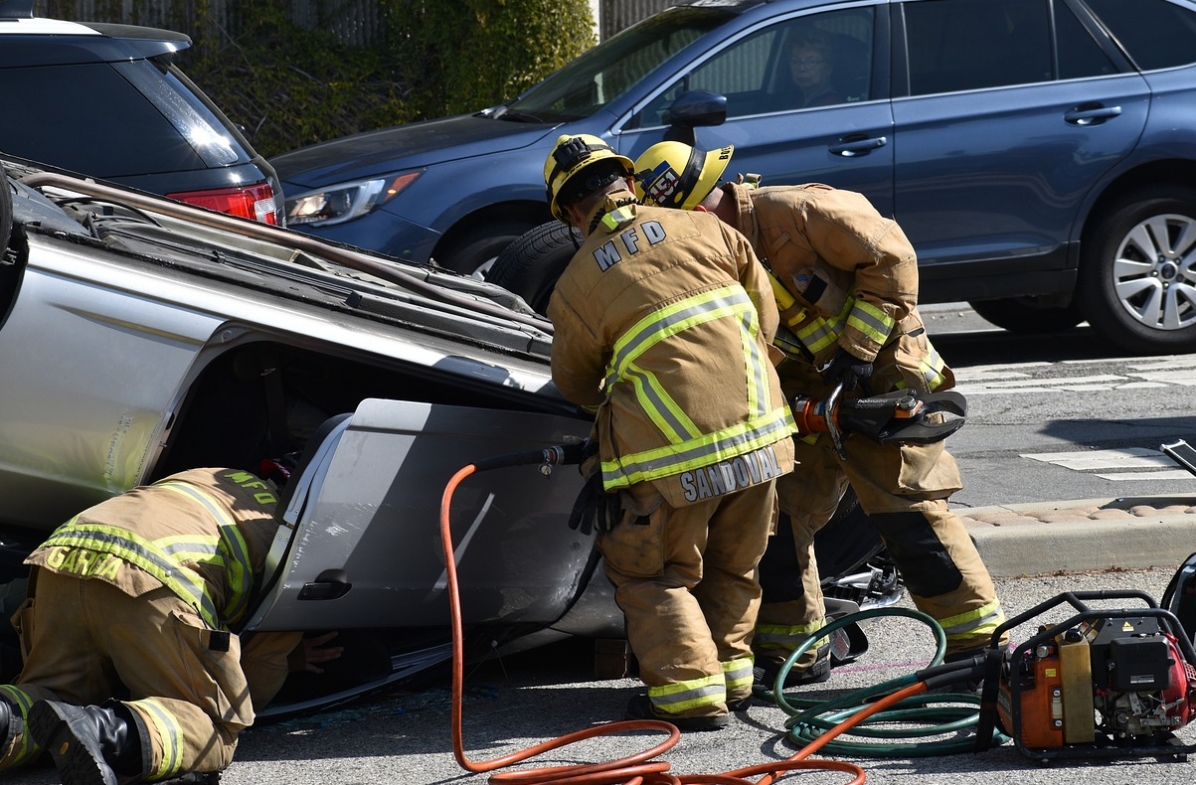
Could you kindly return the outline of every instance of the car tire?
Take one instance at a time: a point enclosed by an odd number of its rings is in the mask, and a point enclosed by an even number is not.
[[[1079,285],[1080,301],[1089,322],[1103,337],[1125,351],[1139,354],[1184,353],[1196,351],[1196,267],[1191,262],[1196,230],[1196,189],[1174,186],[1141,189],[1124,194],[1090,219],[1082,247]]]
[[[490,270],[504,249],[529,229],[528,223],[508,220],[486,222],[474,227],[460,230],[457,236],[448,241],[435,256],[437,263],[448,269],[488,281]]]
[[[487,281],[503,287],[522,297],[537,313],[545,314],[552,290],[575,253],[581,241],[569,226],[559,221],[551,221],[532,228],[508,246],[498,257],[490,270]]]
[[[1072,328],[1085,320],[1083,312],[1076,303],[1063,307],[1039,307],[1033,297],[1018,297],[1005,299],[968,302],[974,311],[991,324],[1017,334],[1045,334],[1059,332]]]

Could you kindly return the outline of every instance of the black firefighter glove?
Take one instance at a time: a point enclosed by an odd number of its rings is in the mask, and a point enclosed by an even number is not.
[[[841,347],[822,370],[823,377],[831,384],[842,382],[845,391],[856,389],[865,380],[871,376],[873,369],[873,365],[871,361],[862,360]]]
[[[601,533],[609,532],[620,520],[623,513],[619,493],[607,493],[603,487],[601,471],[596,471],[585,482],[574,504],[568,523],[570,528],[580,530],[581,534],[589,535],[595,530]]]

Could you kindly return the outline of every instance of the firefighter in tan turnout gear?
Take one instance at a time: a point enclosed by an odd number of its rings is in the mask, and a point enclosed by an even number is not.
[[[32,565],[30,596],[14,619],[25,655],[23,670],[13,684],[0,687],[0,771],[30,763],[44,750],[50,751],[66,785],[115,785],[119,781],[158,781],[193,772],[219,772],[231,763],[239,732],[253,723],[255,706],[263,706],[279,691],[289,670],[321,671],[316,664],[340,657],[341,648],[325,645],[335,632],[301,641],[301,632],[256,634],[244,645],[230,629],[243,620],[278,524],[273,518],[276,488],[252,473],[228,469],[195,469],[140,487],[86,510],[59,528],[25,562]]]
[[[822,400],[841,382],[845,396],[876,395],[902,387],[924,392],[952,388],[955,378],[929,342],[917,310],[918,274],[914,249],[896,223],[881,216],[862,195],[818,184],[760,188],[730,183],[717,187],[734,148],[703,152],[681,142],[662,142],[647,149],[635,163],[637,191],[645,204],[710,212],[745,235],[769,271],[782,319],[776,344],[787,356],[778,369],[787,397],[803,394]],[[957,467],[942,443],[881,445],[859,437],[845,440],[841,457],[826,433],[795,439],[797,468],[778,483],[779,507],[790,518],[801,581],[785,582],[784,576],[764,575],[765,594],[754,636],[758,682],[771,691],[779,668],[800,644],[825,625],[825,610],[813,548],[814,534],[830,520],[849,482],[875,524],[917,607],[937,620],[947,633],[947,657],[954,659],[986,646],[1004,617],[992,581],[961,520],[948,509],[948,497],[962,486]],[[830,675],[827,645],[808,650],[791,672],[786,684],[818,682]]]
[[[751,699],[753,661],[749,643],[761,595],[755,572],[776,519],[775,480],[791,470],[794,425],[769,356],[778,316],[766,275],[744,238],[712,217],[635,205],[631,163],[596,136],[560,136],[544,167],[549,200],[554,216],[579,228],[586,238],[556,285],[547,311],[555,327],[551,367],[555,384],[570,401],[595,411],[600,464],[587,485],[616,507],[597,540],[648,692],[630,700],[626,717],[666,719],[684,730],[712,730],[726,725],[729,711],[745,708]]]

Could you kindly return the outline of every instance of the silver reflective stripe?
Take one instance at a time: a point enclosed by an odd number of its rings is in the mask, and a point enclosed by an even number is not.
[[[715,683],[666,694],[652,693],[651,698],[652,703],[661,710],[668,713],[679,713],[690,706],[684,704],[691,704],[696,701],[702,703],[710,703],[721,702],[725,697],[726,692],[725,683]],[[708,699],[717,698],[717,701]]]
[[[655,422],[671,443],[676,443],[701,436],[700,432],[694,424],[687,419],[681,421],[676,403],[660,385],[655,375],[645,372],[633,365],[628,370],[622,381],[633,384],[638,399],[644,404],[645,411]]]
[[[942,627],[947,636],[956,636],[974,631],[978,628],[989,625],[1004,619],[1004,615],[998,602],[994,602],[992,608],[988,612],[971,619],[949,626]]]
[[[616,481],[620,476],[631,483],[667,476],[676,469],[690,466],[697,468],[735,457],[749,451],[748,446],[756,444],[762,447],[780,440],[794,431],[788,408],[773,410],[769,419],[755,422],[753,426],[732,435],[723,437],[715,434],[709,440],[701,439],[653,458],[639,458],[629,456],[619,459],[616,467],[608,472],[609,462],[604,463],[604,481]]]
[[[252,587],[252,566],[247,547],[233,517],[227,509],[214,500],[203,490],[183,482],[166,480],[155,484],[155,486],[179,493],[201,505],[213,518],[217,525],[222,548],[216,550],[222,557],[229,595],[226,599],[225,618],[235,621],[246,610]]]
[[[643,320],[617,341],[609,369],[607,382],[608,388],[622,377],[628,365],[645,351],[666,338],[696,324],[717,319],[731,314],[742,307],[755,308],[741,285],[733,285],[717,291],[722,293],[707,292],[684,300],[673,306],[676,310],[664,309]]]
[[[754,417],[762,417],[768,413],[769,391],[765,362],[761,355],[760,348],[757,340],[758,330],[754,313],[743,313],[740,317],[741,322],[740,326],[744,352],[747,359],[748,370],[751,375],[751,388],[749,392],[749,398],[753,406]]]

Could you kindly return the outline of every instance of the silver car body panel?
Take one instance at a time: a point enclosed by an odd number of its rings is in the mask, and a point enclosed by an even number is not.
[[[446,485],[456,472],[477,461],[509,453],[543,448],[585,435],[577,420],[542,415],[375,399],[363,401],[354,414],[338,424],[300,475],[282,515],[287,525],[280,528],[269,566],[273,585],[247,627],[256,630],[444,625],[449,609],[440,525],[440,506]],[[536,466],[527,465],[471,474],[460,483],[454,495],[450,519],[465,623],[515,621],[546,625],[558,619],[577,593],[591,561],[593,539],[566,526],[569,511],[582,483],[574,467],[558,467],[545,478]]]

